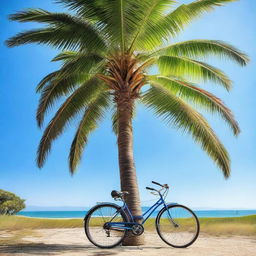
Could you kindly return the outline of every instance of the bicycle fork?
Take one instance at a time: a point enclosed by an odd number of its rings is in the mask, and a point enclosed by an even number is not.
[[[172,225],[176,228],[180,226],[175,222],[171,216],[171,215],[168,208],[166,204],[164,204],[167,211],[168,215],[169,218],[168,218],[171,224],[174,224]]]

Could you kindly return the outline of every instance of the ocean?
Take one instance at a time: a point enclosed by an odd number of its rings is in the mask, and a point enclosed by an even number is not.
[[[41,218],[83,218],[85,215],[87,211],[86,210],[84,211],[22,211],[17,214],[18,215],[30,217]],[[256,215],[256,210],[195,210],[196,215],[199,217],[236,217],[252,215]],[[156,217],[158,211],[155,211],[152,217]],[[142,207],[144,212],[145,211],[150,207]]]

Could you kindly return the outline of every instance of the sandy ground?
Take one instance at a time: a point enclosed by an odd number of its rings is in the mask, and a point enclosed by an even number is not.
[[[77,228],[75,229],[49,229],[37,230],[34,236],[24,236],[21,241],[11,245],[0,245],[0,255],[24,255],[28,256],[35,255],[69,255],[98,256],[113,256],[117,255],[124,256],[153,256],[157,255],[164,256],[202,256],[256,256],[256,242],[255,238],[234,236],[230,237],[219,237],[200,235],[196,242],[188,248],[184,249],[177,249],[170,247],[160,240],[156,233],[145,233],[145,240],[146,242],[144,246],[134,247],[125,247],[119,246],[113,249],[100,249],[92,245],[85,236],[83,229]]]

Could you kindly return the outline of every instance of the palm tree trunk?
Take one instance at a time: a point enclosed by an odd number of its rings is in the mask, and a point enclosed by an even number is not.
[[[118,124],[118,147],[119,161],[120,175],[121,187],[122,191],[127,191],[130,193],[126,197],[126,202],[133,215],[140,216],[142,213],[141,209],[139,191],[137,181],[136,171],[134,162],[133,149],[133,137],[132,120],[134,104],[134,100],[127,94],[119,95],[117,102]],[[144,238],[143,236],[134,236],[130,234],[124,239],[123,245],[138,245],[143,244]]]

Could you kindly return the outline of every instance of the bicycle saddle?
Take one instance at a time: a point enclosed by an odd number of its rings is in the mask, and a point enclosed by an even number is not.
[[[129,194],[127,191],[123,191],[119,192],[120,191],[113,190],[111,193],[112,198],[122,198],[124,195]]]

